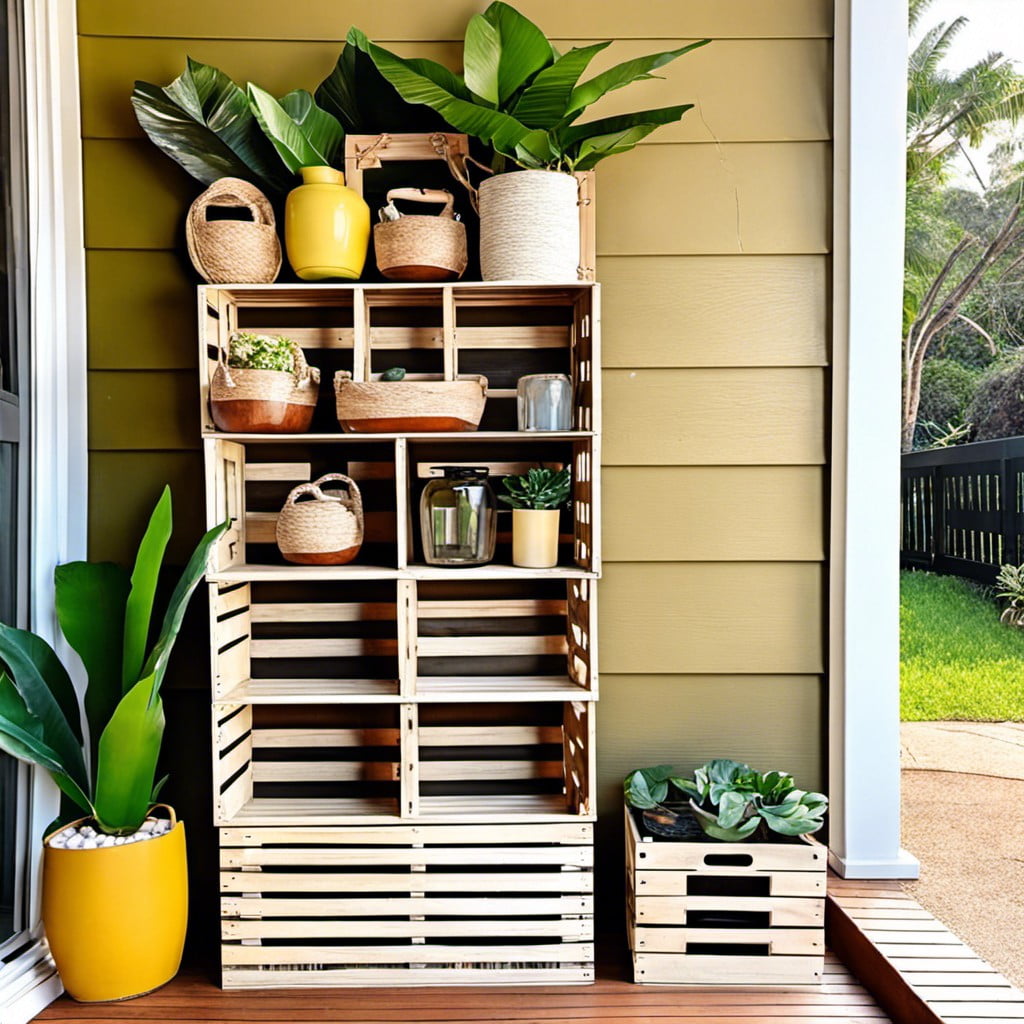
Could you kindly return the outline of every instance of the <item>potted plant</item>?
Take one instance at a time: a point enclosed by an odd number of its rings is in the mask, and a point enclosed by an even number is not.
[[[579,259],[578,185],[572,174],[593,169],[603,158],[632,149],[659,126],[679,120],[692,104],[679,105],[579,122],[586,109],[609,92],[653,76],[653,71],[710,41],[704,40],[621,63],[581,83],[581,78],[593,58],[611,43],[600,42],[559,53],[540,29],[511,6],[498,0],[470,19],[465,34],[462,74],[456,74],[431,60],[402,58],[369,40],[358,28],[350,29],[346,44],[367,53],[381,74],[407,102],[424,104],[443,116],[454,129],[480,139],[495,150],[494,172],[503,172],[507,161],[521,169],[487,178],[479,188],[482,275],[485,280],[577,280]]]
[[[1005,564],[1000,567],[996,580],[997,586],[1001,588],[996,595],[1009,601],[1008,605],[1001,614],[1000,621],[1011,625],[1024,628],[1024,565],[1016,566],[1009,564]]]
[[[504,484],[507,493],[499,495],[499,499],[513,508],[513,565],[534,568],[550,568],[558,563],[558,533],[560,510],[569,498],[571,479],[570,468],[559,469],[531,468],[526,475],[505,477]]]
[[[131,577],[112,563],[71,562],[55,569],[55,610],[64,638],[81,659],[88,677],[84,706],[87,730],[83,725],[77,697],[68,672],[46,641],[33,633],[0,623],[0,676],[0,750],[47,770],[63,794],[62,815],[46,835],[43,862],[43,920],[47,938],[67,992],[82,1001],[116,1000],[142,994],[170,981],[179,967],[188,917],[184,824],[171,815],[166,825],[150,815],[163,782],[155,779],[164,726],[160,688],[188,600],[205,571],[208,553],[229,524],[212,528],[200,541],[170,598],[155,643],[148,643],[158,575],[172,527],[171,496],[165,487],[140,544]]]
[[[776,771],[762,773],[733,760],[716,759],[697,769],[690,778],[668,764],[635,770],[625,777],[627,882],[630,944],[633,953],[635,981],[649,983],[738,984],[807,984],[820,982],[823,973],[826,854],[822,846],[807,837],[822,827],[828,800],[821,794],[798,790],[791,775]]]
[[[318,395],[320,374],[318,368],[308,366],[301,348],[291,339],[281,336],[274,337],[246,332],[236,332],[229,337],[226,354],[219,346],[217,365],[210,383],[210,406],[213,420],[219,430],[236,433],[299,433],[307,431],[311,424]]]

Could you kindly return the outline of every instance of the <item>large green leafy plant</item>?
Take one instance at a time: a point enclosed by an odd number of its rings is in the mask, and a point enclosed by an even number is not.
[[[442,131],[446,126],[443,118],[425,106],[407,104],[379,73],[370,58],[353,46],[345,45],[332,71],[313,94],[299,88],[278,99],[252,82],[244,89],[221,70],[188,57],[184,72],[166,87],[136,80],[131,100],[138,122],[154,144],[205,186],[226,175],[251,181],[271,197],[281,196],[296,184],[294,174],[305,165],[341,166],[345,133]]]
[[[55,572],[55,605],[61,630],[70,647],[79,654],[89,678],[83,702],[89,738],[86,743],[78,700],[67,671],[48,642],[30,632],[0,623],[0,750],[46,769],[67,798],[108,834],[130,834],[140,826],[162,786],[155,775],[165,725],[160,688],[189,599],[205,570],[209,551],[229,525],[224,523],[208,531],[198,544],[170,598],[154,645],[148,643],[159,572],[172,528],[171,495],[165,487],[141,541],[131,576],[115,564],[78,561],[58,566]]]
[[[624,793],[628,804],[639,809],[678,812],[680,803],[669,798],[676,792],[680,795],[707,835],[723,841],[738,842],[756,835],[763,839],[771,831],[788,837],[813,833],[822,827],[829,800],[824,795],[797,789],[792,775],[776,771],[761,773],[742,763],[726,759],[715,759],[698,768],[690,779],[682,775],[672,766],[663,765],[632,771],[624,781]]]
[[[657,77],[652,73],[680,56],[710,42],[705,39],[675,49],[625,61],[585,81],[580,80],[594,57],[611,43],[601,42],[559,53],[540,28],[509,5],[499,0],[469,20],[465,34],[463,74],[455,74],[435,61],[403,58],[370,41],[360,29],[350,29],[346,44],[361,49],[405,101],[431,107],[455,129],[480,139],[499,153],[499,165],[506,157],[523,168],[580,171],[592,169],[603,158],[632,149],[659,126],[679,120],[692,104],[675,105],[577,123],[588,107],[608,93],[638,81]]]

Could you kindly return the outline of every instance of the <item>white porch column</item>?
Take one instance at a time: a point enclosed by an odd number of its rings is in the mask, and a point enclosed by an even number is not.
[[[918,862],[900,847],[898,510],[899,492],[900,361],[905,193],[905,107],[907,51],[907,0],[837,0],[835,41],[834,252],[833,384],[830,565],[829,720],[830,864],[842,876],[860,878],[912,878],[918,875]]]

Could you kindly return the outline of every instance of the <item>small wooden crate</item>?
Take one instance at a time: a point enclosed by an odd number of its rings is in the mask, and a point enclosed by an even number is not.
[[[220,875],[224,988],[373,985],[588,983],[594,980],[592,823],[567,824],[302,828],[221,828]]]
[[[627,910],[629,938],[634,964],[634,980],[638,983],[721,985],[800,985],[821,983],[825,947],[824,924],[827,860],[824,848],[813,840],[773,843],[742,843],[658,841],[642,836],[631,811],[626,807]]]

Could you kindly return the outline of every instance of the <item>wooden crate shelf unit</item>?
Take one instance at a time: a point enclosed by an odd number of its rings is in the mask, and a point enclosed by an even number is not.
[[[593,980],[593,846],[599,549],[600,384],[596,285],[512,286],[469,282],[450,285],[224,285],[199,288],[201,406],[208,523],[231,522],[207,566],[211,643],[214,818],[219,829],[223,983],[225,987],[585,983]],[[573,468],[572,506],[561,514],[558,566],[529,570],[511,564],[511,512],[501,506],[494,562],[455,570],[425,563],[419,531],[418,499],[438,465],[487,466],[497,494],[503,477],[539,465]],[[238,329],[291,337],[321,372],[321,392],[310,433],[290,436],[217,433],[208,410],[209,379],[230,334]],[[395,365],[448,380],[480,373],[489,379],[488,405],[477,433],[342,434],[334,416],[333,373],[343,369],[359,381]],[[333,471],[355,479],[364,497],[364,542],[355,561],[338,567],[288,564],[276,546],[276,521],[291,488]],[[558,432],[517,431],[515,381],[527,373],[564,373],[574,384],[573,430]]]

